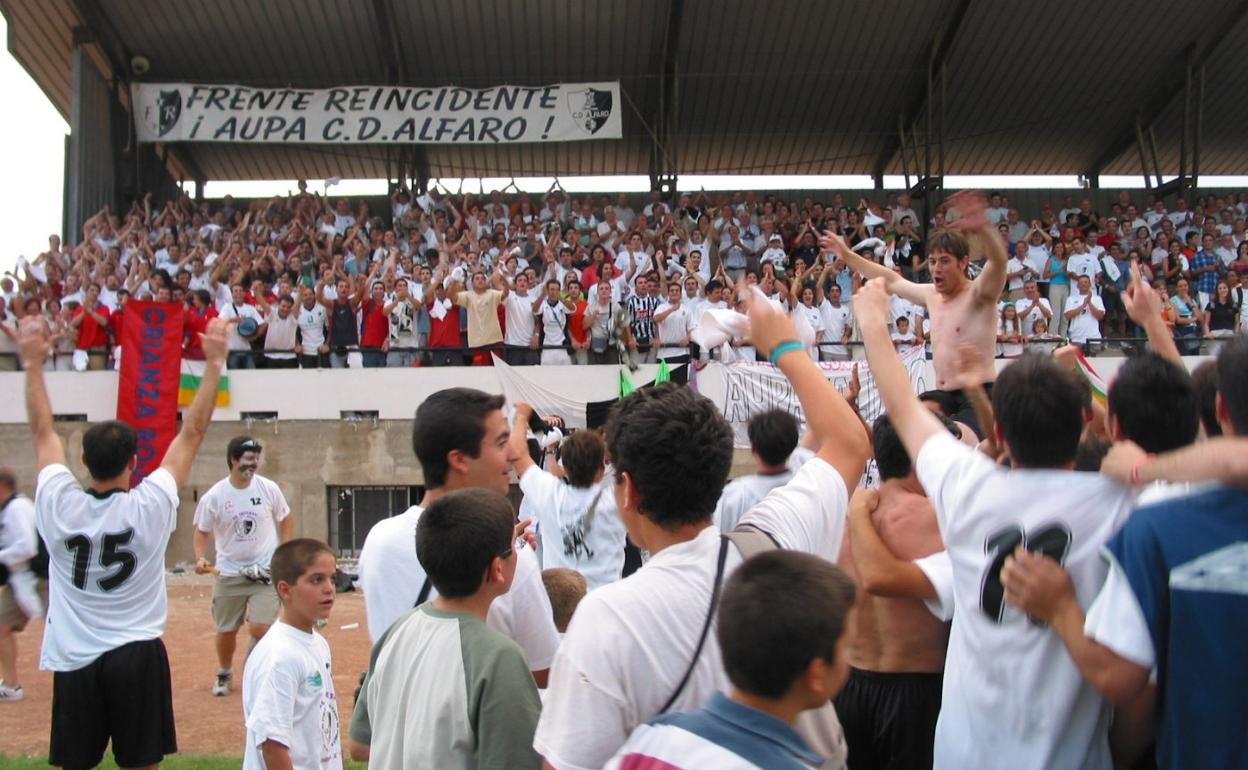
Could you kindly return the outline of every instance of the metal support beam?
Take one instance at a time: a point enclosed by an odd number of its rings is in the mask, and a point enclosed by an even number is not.
[[[408,81],[408,72],[403,54],[404,48],[399,34],[395,11],[392,0],[373,0],[376,42],[386,68],[385,76],[387,84],[398,85],[406,85]],[[412,155],[412,166],[416,183],[417,192],[422,193],[426,191],[429,178],[429,162],[424,144],[413,143],[409,145]],[[406,176],[406,168],[400,158],[399,163],[399,176]],[[391,150],[388,145],[386,152],[388,170],[392,160]]]
[[[1201,67],[1224,41],[1233,37],[1228,32],[1236,27],[1248,14],[1248,2],[1223,3],[1220,17],[1201,25],[1202,33],[1171,63],[1161,70],[1163,81],[1149,88],[1152,97],[1138,113],[1138,119],[1145,127],[1151,127],[1175,99],[1175,94],[1182,90],[1190,67]],[[1106,167],[1130,148],[1131,143],[1136,140],[1134,125],[1137,115],[1125,121],[1115,137],[1089,166],[1089,176],[1099,176]]]
[[[650,165],[651,189],[663,189],[668,186],[674,194],[679,171],[672,140],[676,133],[676,118],[678,111],[678,85],[677,62],[681,27],[684,11],[684,0],[669,0],[659,84],[657,91],[657,103],[650,112],[651,117],[650,124],[653,128]]]
[[[1202,61],[1196,74],[1197,86],[1193,131],[1191,189],[1195,190],[1199,183],[1201,152],[1201,136],[1203,125],[1203,116],[1205,97],[1205,82],[1206,66]]]
[[[932,73],[943,69],[961,26],[968,13],[972,0],[959,0],[946,18],[940,34],[933,42],[923,61],[924,73],[922,80],[914,79],[905,93],[912,94],[906,109],[899,113],[904,123],[913,125],[927,110],[927,102],[931,94]],[[873,168],[873,176],[882,176],[901,147],[901,142],[888,133]]]

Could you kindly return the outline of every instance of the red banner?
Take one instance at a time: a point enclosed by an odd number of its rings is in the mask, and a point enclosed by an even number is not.
[[[158,468],[176,432],[184,310],[181,304],[131,300],[124,307],[119,338],[121,349],[121,360],[118,395],[117,419],[131,425],[137,432],[137,464],[131,478],[131,486],[136,485]]]

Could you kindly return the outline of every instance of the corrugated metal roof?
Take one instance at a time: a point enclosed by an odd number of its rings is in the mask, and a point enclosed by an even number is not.
[[[416,2],[390,1],[405,82],[418,85],[534,85],[561,81],[620,80],[623,91],[623,139],[547,145],[425,146],[430,172],[436,176],[644,174],[650,170],[651,136],[658,107],[669,12],[683,7],[676,43],[676,95],[667,150],[680,173],[871,173],[883,151],[885,173],[902,173],[901,157],[895,151],[898,116],[912,109],[923,93],[929,52],[959,0],[846,0],[834,4],[812,0],[596,0]],[[958,24],[947,60],[946,171],[961,174],[1084,173],[1104,154],[1119,147],[1134,118],[1201,36],[1228,16],[1227,0],[1187,0],[1180,9],[1169,0],[1088,3],[971,0]],[[96,6],[126,51],[152,61],[146,79],[307,86],[387,82],[392,51],[374,0],[225,0],[181,4],[160,0],[0,0],[9,24],[9,48],[64,115],[69,113],[71,30],[82,23],[77,8]],[[263,146],[191,144],[183,148],[210,178],[385,176],[388,150],[381,146]],[[1246,16],[1208,58],[1202,162],[1203,174],[1248,172],[1248,147],[1239,134],[1248,117],[1248,73],[1237,60],[1238,40],[1248,34]],[[1177,171],[1182,112],[1181,91],[1160,111],[1155,127],[1164,172]],[[1138,156],[1132,146],[1105,165],[1103,173],[1140,173]]]

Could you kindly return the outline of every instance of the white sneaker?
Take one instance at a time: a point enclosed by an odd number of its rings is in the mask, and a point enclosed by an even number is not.
[[[232,676],[231,672],[219,673],[216,676],[216,680],[212,690],[212,696],[224,696],[229,694],[231,689],[230,686]]]
[[[0,679],[0,703],[7,702],[15,702],[24,699],[24,692],[22,686],[11,687],[7,685]]]

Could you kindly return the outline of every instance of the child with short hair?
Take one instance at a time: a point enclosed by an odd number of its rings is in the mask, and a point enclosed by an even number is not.
[[[588,586],[586,578],[579,571],[564,567],[543,569],[541,576],[552,606],[553,618],[556,628],[561,635],[566,632],[577,606],[587,593]]]
[[[243,685],[243,704],[247,735],[243,764],[244,770],[340,770],[343,766],[337,705],[332,676],[330,647],[324,638],[314,630],[317,622],[328,618],[334,602],[336,562],[333,551],[321,541],[305,538],[292,540],[276,548],[270,563],[271,578],[281,602],[279,619],[253,649],[247,660]]]
[[[916,336],[914,332],[910,330],[909,321],[909,317],[902,315],[895,320],[896,330],[891,336],[895,347],[900,351],[912,347],[916,345]]]
[[[716,693],[703,708],[658,716],[637,728],[603,770],[658,766],[675,770],[714,767],[718,770],[808,770],[824,763],[791,726],[801,712],[825,705],[843,686],[850,671],[843,652],[856,590],[852,580],[833,564],[807,553],[774,549],[750,558],[726,580],[718,613],[717,635],[732,693]]]
[[[531,748],[540,710],[537,688],[520,646],[484,623],[491,603],[510,589],[516,570],[517,552],[526,545],[515,529],[515,511],[505,496],[496,491],[470,487],[440,495],[422,513],[416,527],[416,554],[438,596],[401,615],[375,643],[350,723],[350,756],[357,761],[369,761],[370,770],[402,770],[409,768],[500,770],[538,770],[542,760]]]

